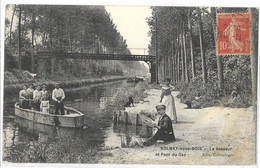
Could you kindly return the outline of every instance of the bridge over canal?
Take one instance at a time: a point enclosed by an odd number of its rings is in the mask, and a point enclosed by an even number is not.
[[[46,67],[46,62],[47,60],[51,60],[55,58],[58,59],[80,59],[85,60],[83,59],[102,60],[114,60],[133,61],[143,61],[149,64],[149,70],[151,74],[151,81],[152,83],[156,82],[156,57],[151,55],[136,55],[116,54],[106,54],[86,53],[74,53],[54,52],[38,52],[37,57],[36,55],[37,61],[37,75],[40,76],[45,76]],[[52,70],[54,68],[53,66],[55,65],[51,65]]]

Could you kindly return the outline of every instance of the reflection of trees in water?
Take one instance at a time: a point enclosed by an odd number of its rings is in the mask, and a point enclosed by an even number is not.
[[[143,138],[149,138],[151,137],[153,133],[152,134],[152,129],[151,127],[143,126],[137,126],[121,124],[114,124],[113,127],[113,131],[118,134],[120,135],[121,145],[121,147],[131,147],[137,145],[135,144],[139,144],[139,141]]]

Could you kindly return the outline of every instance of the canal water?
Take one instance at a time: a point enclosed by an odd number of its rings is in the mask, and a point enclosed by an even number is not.
[[[39,124],[14,116],[14,110],[13,106],[18,95],[5,95],[4,102],[3,132],[2,136],[3,156],[3,160],[9,161],[12,155],[19,153],[36,143],[46,143],[51,144],[62,140],[79,139],[81,143],[91,146],[99,146],[109,148],[131,147],[134,143],[152,136],[152,128],[146,127],[140,127],[128,125],[117,125],[112,123],[112,113],[104,110],[98,110],[103,108],[108,100],[116,93],[118,89],[124,86],[122,81],[118,82],[115,82],[89,86],[81,88],[77,88],[65,89],[66,98],[65,101],[65,105],[72,107],[80,111],[85,114],[84,123],[87,129],[77,128],[60,128],[56,129],[56,127]],[[130,85],[127,87],[134,87]]]

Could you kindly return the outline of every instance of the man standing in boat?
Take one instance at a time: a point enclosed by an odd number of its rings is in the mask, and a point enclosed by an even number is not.
[[[37,85],[36,90],[34,90],[33,94],[33,98],[34,110],[39,111],[40,111],[40,103],[42,96],[41,90],[41,86],[39,85]]]
[[[59,114],[59,110],[61,111],[61,115],[64,115],[64,105],[63,101],[65,97],[65,93],[64,93],[63,89],[61,89],[58,83],[55,86],[55,88],[52,93],[52,99],[54,102],[55,115],[56,114],[58,115]]]

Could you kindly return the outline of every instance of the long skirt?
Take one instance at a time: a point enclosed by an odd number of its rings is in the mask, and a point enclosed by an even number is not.
[[[166,107],[166,111],[165,112],[171,119],[172,120],[175,122],[177,122],[177,117],[175,105],[174,98],[171,94],[169,95],[164,95],[162,102]]]

